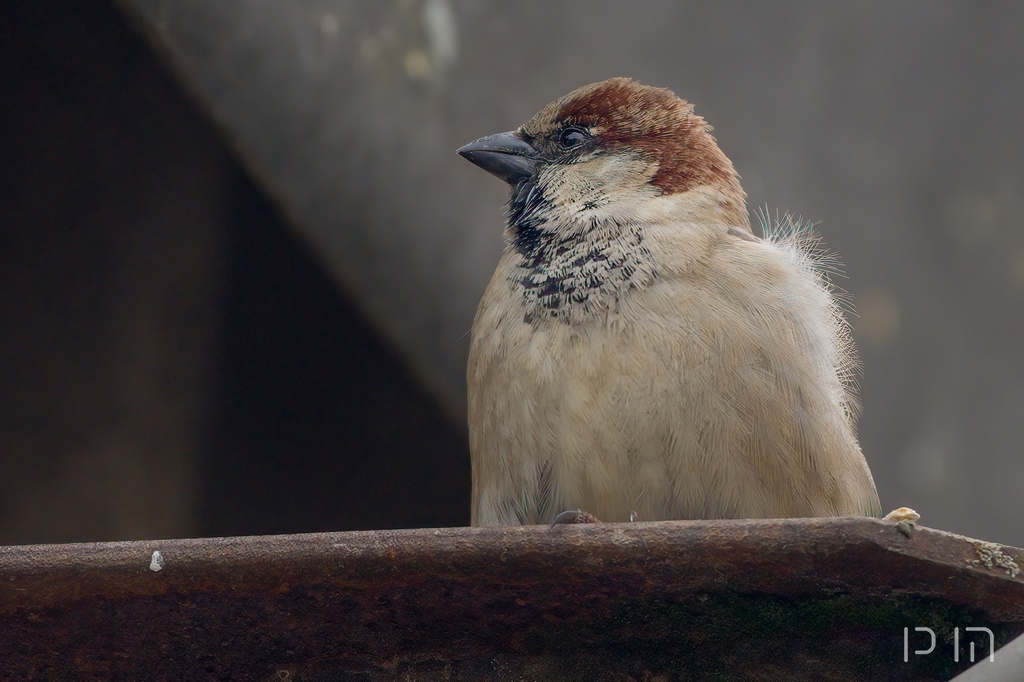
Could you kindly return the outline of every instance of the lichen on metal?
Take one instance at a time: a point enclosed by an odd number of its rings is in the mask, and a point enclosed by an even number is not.
[[[994,543],[982,542],[978,544],[978,552],[979,558],[971,561],[970,563],[976,566],[980,564],[990,568],[995,568],[997,567],[1005,569],[1006,574],[1015,577],[1020,573],[1020,566],[1011,558],[1003,554],[1001,546]]]

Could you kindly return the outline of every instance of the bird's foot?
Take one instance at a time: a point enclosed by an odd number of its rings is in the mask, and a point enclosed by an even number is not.
[[[557,515],[551,525],[552,528],[557,525],[570,524],[599,523],[600,521],[593,515],[588,512],[577,509],[575,510],[568,510]]]
[[[892,511],[885,516],[884,520],[899,522],[902,521],[908,521],[915,524],[922,516],[909,507],[901,507]]]
[[[921,518],[919,514],[912,509],[907,507],[900,507],[885,516],[884,520],[895,522],[898,531],[907,537],[910,537],[915,523]]]

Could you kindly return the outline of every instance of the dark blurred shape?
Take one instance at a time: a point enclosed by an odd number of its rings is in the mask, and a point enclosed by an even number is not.
[[[170,80],[146,43],[117,9],[109,3],[48,2],[0,4],[0,39],[4,56],[0,98],[0,544],[452,524],[468,521],[468,463],[463,434],[449,423],[319,266],[229,154],[217,131]]]
[[[211,407],[212,376],[225,226],[230,210],[223,202],[229,162],[211,129],[160,71],[150,51],[108,3],[49,2],[0,4],[0,38],[4,59],[0,91],[0,487],[0,543],[157,537],[197,532],[201,479],[200,447]]]
[[[282,221],[249,179],[237,173],[235,211],[227,231],[221,328],[214,372],[219,386],[206,462],[206,486],[203,500],[202,535],[462,525],[469,522],[469,465],[464,434],[445,420],[431,398],[415,383],[397,355],[383,345],[368,323]]]
[[[997,648],[1024,628],[1023,551],[921,528],[905,536],[892,524],[870,518],[591,524],[582,526],[382,531],[251,538],[0,548],[0,660],[11,679],[452,680],[915,680],[945,680],[971,665],[969,647],[976,659],[989,655],[989,637],[966,627],[987,627]],[[914,628],[930,628],[939,646],[925,656],[930,637]],[[954,629],[958,629],[960,650],[953,652]]]

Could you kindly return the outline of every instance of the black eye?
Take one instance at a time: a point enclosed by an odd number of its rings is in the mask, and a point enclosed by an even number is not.
[[[559,146],[564,150],[569,150],[577,147],[585,143],[590,137],[588,133],[580,128],[572,127],[567,127],[560,132],[558,140]]]

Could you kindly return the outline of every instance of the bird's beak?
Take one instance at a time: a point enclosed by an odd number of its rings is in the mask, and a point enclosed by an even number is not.
[[[481,138],[458,149],[457,153],[478,166],[510,184],[515,185],[532,177],[536,169],[536,161],[539,157],[538,153],[516,130]]]

